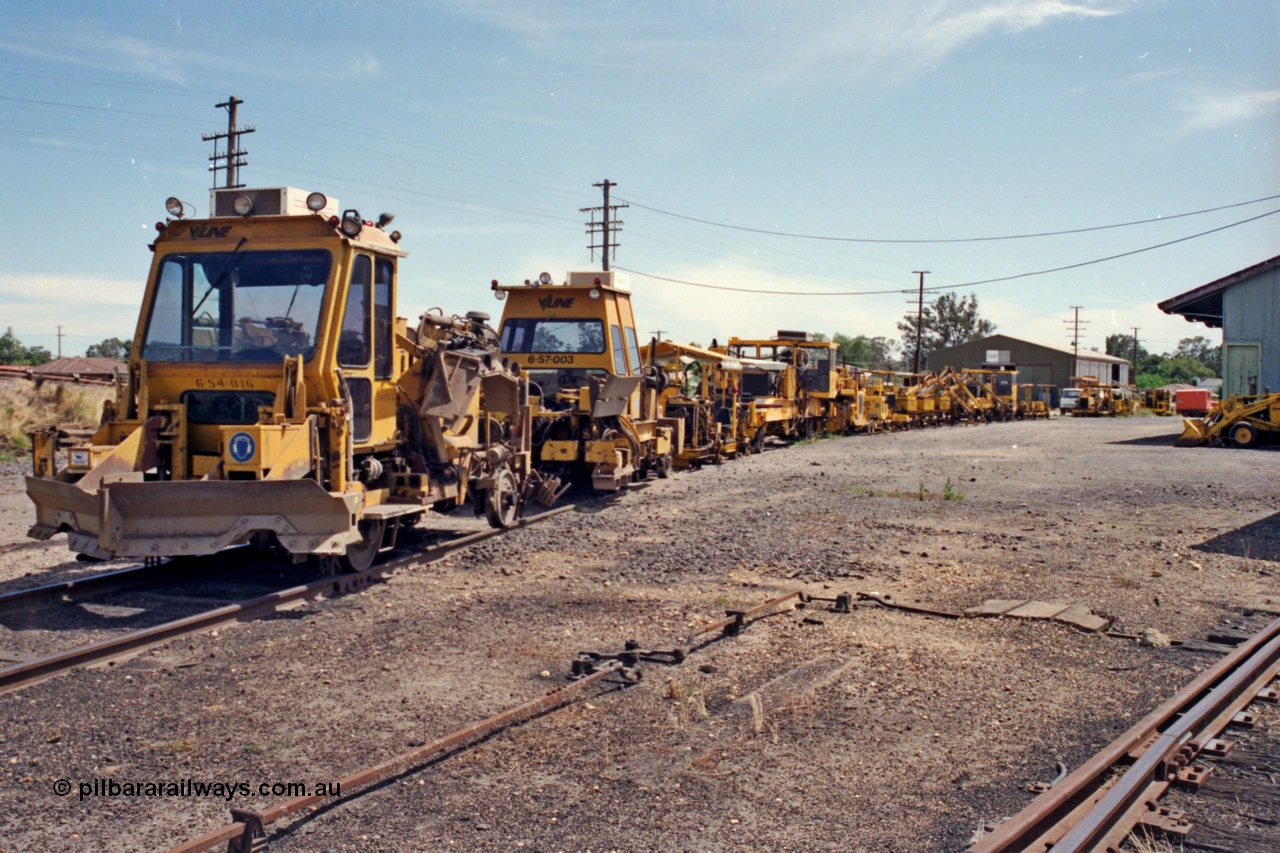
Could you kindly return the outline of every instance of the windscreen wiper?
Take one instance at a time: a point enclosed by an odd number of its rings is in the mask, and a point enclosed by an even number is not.
[[[194,318],[199,310],[212,292],[219,287],[222,281],[231,270],[240,253],[242,247],[248,238],[242,237],[225,263],[222,268],[212,281],[207,291],[193,309],[190,317]]]

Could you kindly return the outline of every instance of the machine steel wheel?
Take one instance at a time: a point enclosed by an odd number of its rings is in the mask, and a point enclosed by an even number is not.
[[[516,480],[510,469],[504,468],[495,478],[495,485],[488,493],[485,500],[486,519],[492,528],[499,529],[509,528],[516,522],[519,512],[519,496]]]
[[[362,537],[360,542],[347,547],[346,554],[339,556],[325,556],[318,558],[322,576],[330,577],[353,572],[357,573],[367,571],[373,564],[376,558],[382,541],[385,521],[381,519],[366,519],[359,522],[358,529]]]
[[[1258,444],[1260,434],[1258,429],[1254,426],[1246,422],[1242,422],[1232,427],[1230,433],[1230,437],[1237,447],[1250,448],[1254,447]]]
[[[345,568],[353,572],[365,572],[372,566],[380,547],[386,522],[381,519],[374,520],[367,519],[360,522],[358,528],[362,538],[358,544],[348,546],[346,554],[342,557]]]
[[[668,479],[671,473],[673,462],[670,454],[666,454],[657,458],[655,469],[658,478],[663,479]]]

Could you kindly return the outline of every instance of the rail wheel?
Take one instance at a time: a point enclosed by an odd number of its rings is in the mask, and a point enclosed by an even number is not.
[[[764,429],[760,427],[757,431],[751,442],[751,446],[752,452],[758,454],[763,452],[766,437]]]
[[[670,454],[665,454],[657,458],[654,469],[659,479],[668,479],[671,473],[673,462]]]
[[[357,528],[361,536],[360,542],[348,546],[346,553],[340,556],[325,556],[320,558],[319,562],[322,575],[329,577],[347,573],[361,573],[367,571],[373,564],[376,558],[382,541],[385,524],[384,519],[367,519],[360,521]]]
[[[1230,437],[1236,446],[1243,448],[1251,448],[1256,446],[1259,442],[1260,432],[1254,425],[1246,422],[1242,422],[1232,427],[1230,431]]]
[[[517,520],[519,508],[519,496],[516,480],[509,468],[503,468],[495,478],[495,484],[489,491],[485,499],[485,512],[488,523],[495,529],[510,528]]]

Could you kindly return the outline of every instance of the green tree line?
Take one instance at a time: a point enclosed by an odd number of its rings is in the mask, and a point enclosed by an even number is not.
[[[11,365],[39,365],[53,360],[53,356],[47,348],[39,346],[25,346],[15,334],[13,328],[9,327],[5,333],[0,336],[0,364]],[[87,348],[84,356],[107,358],[123,361],[127,359],[131,342],[117,338],[108,338]]]
[[[1195,384],[1196,380],[1202,378],[1217,377],[1221,375],[1221,346],[1212,345],[1208,339],[1202,336],[1181,339],[1173,352],[1160,354],[1150,353],[1139,341],[1135,352],[1134,335],[1114,334],[1106,338],[1106,354],[1128,359],[1136,363],[1136,386],[1144,388],[1152,388],[1174,383]]]

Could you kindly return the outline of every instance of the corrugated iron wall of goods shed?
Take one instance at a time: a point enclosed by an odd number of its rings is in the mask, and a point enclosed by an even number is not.
[[[1268,388],[1273,392],[1280,391],[1280,269],[1274,269],[1228,287],[1223,294],[1224,394],[1259,393]],[[1228,369],[1228,360],[1236,364],[1236,359],[1227,358],[1234,345],[1242,349],[1252,348],[1257,350],[1259,372],[1255,389],[1242,387],[1242,380]]]

